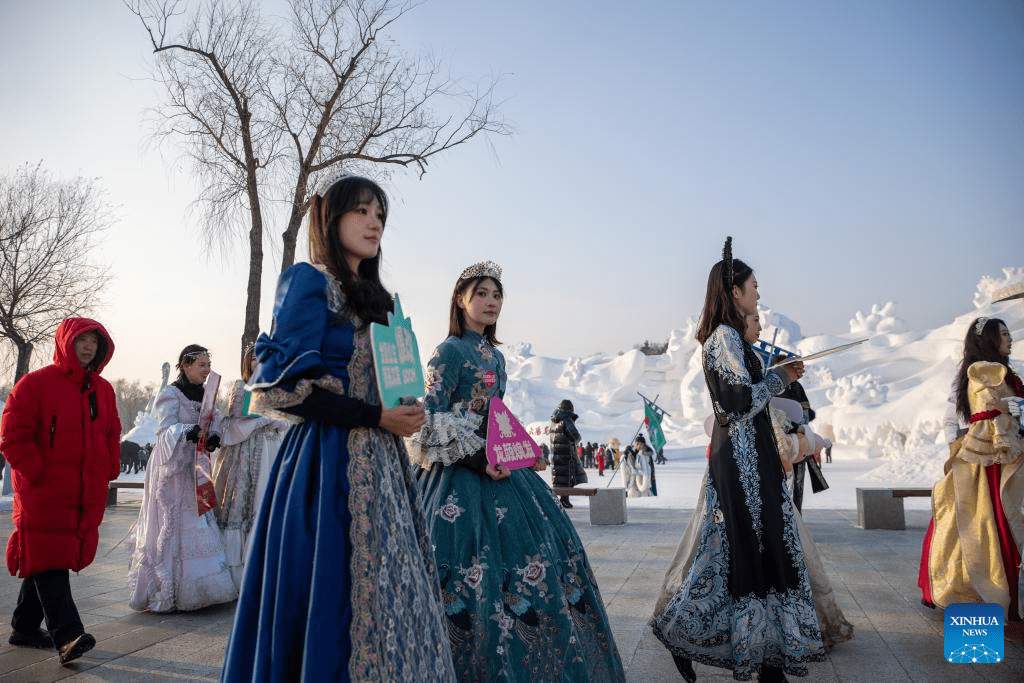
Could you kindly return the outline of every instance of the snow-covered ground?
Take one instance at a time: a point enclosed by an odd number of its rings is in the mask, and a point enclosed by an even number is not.
[[[665,453],[669,463],[656,466],[658,497],[628,498],[628,507],[687,509],[695,507],[700,483],[707,463],[706,446],[690,448],[667,448]],[[845,452],[838,446],[833,449],[833,462],[824,464],[823,472],[831,488],[815,495],[811,492],[809,483],[805,483],[804,510],[821,509],[856,509],[856,487],[890,486],[868,476],[878,465],[878,461],[863,457],[855,448]],[[589,482],[584,487],[622,487],[622,479],[617,475],[612,477],[613,472],[606,471],[602,478],[596,469],[587,469]],[[904,505],[908,509],[927,509],[930,501],[926,498],[907,498]],[[119,501],[133,501],[141,498],[141,491],[122,489],[119,493]],[[120,475],[121,480],[144,481],[145,472]],[[587,507],[589,499],[585,497],[573,497],[574,506]],[[550,470],[541,475],[550,483]]]
[[[668,463],[656,466],[657,497],[629,498],[627,507],[685,509],[695,508],[702,478],[707,464],[706,446],[690,448],[667,448],[665,452]],[[894,485],[871,475],[878,466],[878,461],[863,457],[856,448],[845,450],[838,446],[833,449],[833,462],[823,464],[823,473],[830,486],[828,490],[816,494],[811,492],[809,481],[805,480],[803,511],[818,509],[856,509],[856,488]],[[603,487],[609,484],[609,472],[605,471],[604,477],[598,476],[597,469],[587,469],[589,480],[585,487]],[[929,509],[929,498],[906,498],[905,509]],[[572,498],[574,506],[587,506],[589,499],[584,497]],[[611,482],[611,487],[621,487],[623,481],[617,474]],[[918,482],[913,484],[931,486],[933,482],[922,484]],[[941,476],[941,461],[938,468]]]

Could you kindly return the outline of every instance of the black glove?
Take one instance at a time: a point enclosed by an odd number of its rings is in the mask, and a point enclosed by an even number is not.
[[[470,470],[481,476],[487,476],[486,468],[489,463],[487,459],[485,449],[480,447],[474,454],[465,457],[455,462],[454,466],[465,468]]]
[[[454,463],[455,466],[462,467],[470,470],[481,476],[486,476],[486,468],[489,463],[485,453],[486,444],[471,455],[465,457]],[[475,431],[476,435],[482,437],[486,442],[487,428],[487,421],[485,418],[481,424]]]
[[[199,436],[200,432],[200,428],[198,424],[196,424],[186,433],[185,437],[187,441],[191,441],[195,443],[198,443]]]
[[[221,439],[220,435],[216,434],[212,434],[207,438],[205,450],[208,452],[211,452],[215,450],[219,447],[221,443]]]

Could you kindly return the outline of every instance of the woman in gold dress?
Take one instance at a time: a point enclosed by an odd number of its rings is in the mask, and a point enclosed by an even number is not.
[[[1024,385],[1008,363],[1012,340],[1003,320],[981,317],[972,322],[965,339],[964,354],[955,387],[957,413],[969,424],[966,433],[950,444],[951,455],[944,467],[945,477],[935,485],[932,496],[933,524],[924,543],[920,581],[924,603],[944,607],[954,603],[1001,603],[1009,619],[1018,618],[1018,578],[1021,545],[1024,540],[1024,511],[1019,503],[1024,499],[1024,441],[1019,420],[1010,413],[1007,398],[1024,396]]]

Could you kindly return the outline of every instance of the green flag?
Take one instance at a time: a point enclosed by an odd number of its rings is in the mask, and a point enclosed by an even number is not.
[[[644,421],[648,434],[651,447],[656,452],[664,446],[666,442],[660,423],[662,412],[653,404],[645,399],[645,416]]]

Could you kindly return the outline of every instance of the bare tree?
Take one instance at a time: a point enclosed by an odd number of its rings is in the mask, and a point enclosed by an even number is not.
[[[78,177],[71,180],[55,180],[40,164],[22,166],[11,176],[0,176],[0,328],[0,337],[11,342],[16,356],[14,383],[28,372],[34,345],[48,342],[61,320],[88,312],[98,303],[98,296],[108,280],[107,268],[91,264],[89,257],[95,238],[114,222],[112,212],[95,180]]]
[[[242,223],[248,225],[250,263],[245,320],[241,348],[257,336],[263,254],[263,205],[284,206],[289,218],[283,236],[282,271],[294,262],[298,231],[308,205],[311,183],[323,172],[340,164],[377,176],[388,176],[388,168],[413,167],[423,176],[431,158],[480,136],[510,132],[497,117],[492,97],[494,82],[478,92],[461,90],[433,61],[408,58],[385,36],[385,31],[414,7],[404,0],[290,0],[288,21],[262,16],[253,0],[204,0],[199,10],[186,14],[182,0],[125,0],[145,28],[159,60],[153,76],[167,88],[167,101],[160,107],[158,135],[181,138],[206,188],[198,199],[205,209],[205,231],[210,244],[229,241]],[[180,19],[185,26],[171,38],[170,27]]]
[[[156,391],[156,385],[152,383],[143,384],[139,379],[130,381],[119,377],[111,383],[114,390],[118,413],[122,422],[122,435],[131,430],[139,413],[145,411],[150,400]]]
[[[268,168],[278,159],[279,126],[265,118],[273,111],[267,99],[270,87],[266,79],[273,76],[273,35],[267,32],[257,4],[248,0],[229,2],[209,0],[187,18],[179,36],[168,38],[171,23],[183,15],[181,0],[136,0],[127,5],[141,20],[158,57],[153,77],[166,87],[166,103],[156,110],[158,139],[181,138],[203,189],[197,201],[204,211],[204,231],[208,244],[229,244],[244,225],[248,225],[249,268],[242,348],[258,334],[263,260],[263,216],[261,191],[265,185]]]

